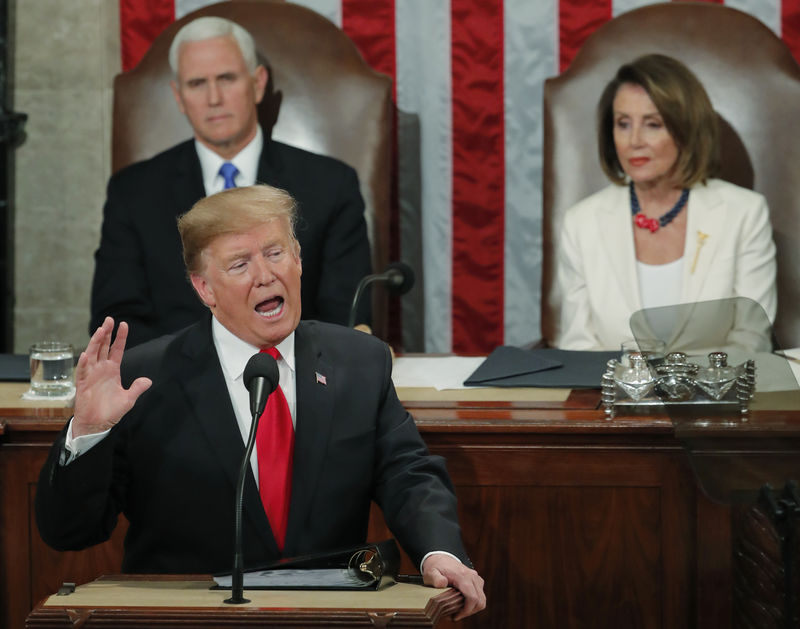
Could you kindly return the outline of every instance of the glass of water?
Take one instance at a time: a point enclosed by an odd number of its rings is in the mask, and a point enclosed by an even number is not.
[[[74,392],[74,382],[73,378],[74,364],[74,351],[72,345],[58,341],[42,341],[30,346],[30,369],[31,393],[38,397],[64,397],[71,396]]]

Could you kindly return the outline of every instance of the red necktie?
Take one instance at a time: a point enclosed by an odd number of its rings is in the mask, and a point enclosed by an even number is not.
[[[259,488],[261,499],[279,549],[283,550],[286,535],[291,487],[291,476],[294,440],[294,430],[288,403],[279,385],[269,397],[264,412],[260,418],[256,437],[256,441],[259,475]],[[277,361],[281,356],[275,347],[260,351],[270,353]]]

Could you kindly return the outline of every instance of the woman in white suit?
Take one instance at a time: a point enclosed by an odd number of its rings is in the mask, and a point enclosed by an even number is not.
[[[637,310],[732,297],[747,297],[759,303],[772,322],[776,312],[775,252],[767,205],[762,195],[712,177],[718,169],[718,121],[704,88],[692,72],[677,60],[663,55],[647,55],[621,67],[604,91],[598,105],[598,133],[600,162],[612,184],[569,209],[564,218],[559,248],[557,277],[563,298],[557,346],[564,349],[619,349],[621,341],[631,337],[629,318]],[[653,335],[670,343],[682,331],[674,319],[651,320]]]

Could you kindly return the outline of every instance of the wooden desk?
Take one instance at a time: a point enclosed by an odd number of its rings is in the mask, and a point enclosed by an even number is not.
[[[731,625],[732,593],[731,576],[733,533],[730,507],[711,502],[697,488],[688,459],[668,417],[620,417],[608,422],[599,409],[599,391],[576,391],[561,401],[452,401],[434,393],[405,400],[432,452],[445,456],[458,497],[464,539],[471,558],[486,581],[489,609],[459,627],[726,627]],[[48,449],[69,413],[68,409],[23,409],[15,407],[0,410],[0,627],[18,627],[34,604],[57,590],[63,581],[85,583],[102,574],[119,573],[123,531],[119,529],[108,543],[80,553],[55,553],[39,540],[33,517],[33,499],[38,473]],[[786,449],[799,452],[800,411],[755,411],[750,424],[777,435],[787,434]],[[373,516],[371,539],[381,539],[387,534],[378,513]],[[746,437],[737,447],[756,448],[756,440]]]
[[[223,600],[229,593],[209,589],[213,583],[209,577],[123,576],[102,577],[78,588],[73,593],[62,596],[54,595],[38,604],[28,618],[25,627],[46,629],[70,628],[77,625],[98,626],[116,626],[121,624],[130,629],[148,629],[156,625],[163,628],[176,627],[218,627],[223,625],[241,627],[329,627],[333,624],[346,627],[434,627],[442,616],[451,614],[461,606],[461,595],[453,590],[437,590],[417,585],[399,583],[377,591],[359,592],[277,591],[247,591],[250,603],[239,605],[224,605]]]

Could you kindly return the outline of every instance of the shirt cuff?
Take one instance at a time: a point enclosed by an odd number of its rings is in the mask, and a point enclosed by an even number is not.
[[[436,554],[443,554],[451,557],[455,559],[460,563],[463,563],[458,557],[446,551],[431,551],[424,555],[420,563],[420,574],[423,570],[424,563],[429,556]]]
[[[64,449],[61,454],[60,463],[62,466],[67,465],[89,450],[104,439],[109,434],[110,429],[102,432],[79,436],[80,437],[73,437],[72,428],[73,416],[70,421],[67,431],[64,445]]]

